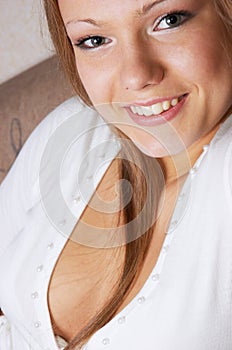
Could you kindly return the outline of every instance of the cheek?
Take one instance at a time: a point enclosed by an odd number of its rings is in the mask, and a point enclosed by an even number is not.
[[[176,42],[174,37],[171,43],[170,39],[164,44],[163,60],[166,52],[166,60],[169,64],[169,68],[173,70],[174,67],[178,75],[183,77],[183,80],[194,83],[201,82],[207,79],[208,83],[212,77],[214,78],[220,76],[221,73],[228,64],[225,57],[226,55],[223,49],[221,42],[222,35],[220,25],[211,26],[208,22],[203,28],[195,28],[188,32],[187,37],[184,31],[183,31]],[[167,55],[168,50],[170,55]]]
[[[214,108],[215,102],[217,102],[217,108],[221,109],[220,104],[227,106],[228,100],[231,100],[232,96],[232,78],[231,80],[232,70],[227,54],[219,41],[216,34],[212,32],[214,39],[208,40],[200,39],[193,42],[186,56],[185,64],[179,68],[187,72],[186,78],[196,87],[200,96],[204,97],[204,104]]]
[[[76,64],[78,73],[84,87],[90,99],[94,105],[106,103],[111,101],[112,89],[111,83],[110,74],[109,70],[102,64],[93,64],[92,60],[89,62],[83,58],[76,58]]]
[[[187,82],[193,83],[197,83],[205,80],[206,78],[209,83],[209,78],[213,76],[214,77],[220,75],[220,71],[224,66],[224,59],[222,63],[221,52],[218,47],[214,47],[207,44],[203,41],[201,42],[197,40],[195,41],[191,40],[191,42],[187,45],[177,48],[170,52],[169,66],[173,69],[175,67],[175,72]]]

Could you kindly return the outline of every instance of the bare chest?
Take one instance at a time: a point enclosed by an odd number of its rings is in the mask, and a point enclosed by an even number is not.
[[[68,341],[78,334],[83,328],[104,306],[109,299],[120,277],[124,261],[125,247],[108,249],[97,249],[78,244],[75,240],[70,239],[63,250],[57,262],[50,281],[48,298],[50,313],[53,325],[54,333],[61,336]],[[155,227],[153,238],[145,261],[138,278],[120,307],[118,311],[124,308],[138,293],[146,281],[155,265],[160,253],[165,237],[166,230],[175,205],[176,197],[176,191],[171,190],[166,192],[165,198],[161,205],[160,215]],[[100,214],[93,210],[90,205],[85,211],[82,217],[83,220],[93,225],[95,223],[100,221],[105,228],[117,225],[117,221],[114,217]],[[79,228],[78,224],[70,238],[74,237]]]
[[[52,320],[54,327],[54,333],[63,337],[67,340],[71,340],[88,322],[94,315],[102,309],[109,298],[112,294],[114,288],[119,280],[124,260],[124,250],[118,251],[113,250],[101,251],[92,250],[69,242],[66,246],[56,266],[52,276],[49,288],[49,307]],[[135,284],[120,307],[118,312],[124,308],[138,293],[146,281],[155,265],[160,253],[165,237],[164,231],[162,228],[165,223],[160,218],[160,223],[157,227],[145,263]]]

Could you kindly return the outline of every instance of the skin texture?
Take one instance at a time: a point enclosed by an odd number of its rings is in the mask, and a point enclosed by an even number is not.
[[[144,6],[153,2],[146,0],[135,1],[105,0],[96,1],[90,0],[60,0],[59,5],[64,22],[67,23],[67,33],[73,44],[76,58],[78,73],[93,103],[99,110],[106,120],[114,124],[129,136],[143,152],[155,157],[164,157],[182,152],[185,147],[189,147],[196,142],[202,146],[200,140],[218,124],[231,104],[231,80],[230,75],[231,69],[222,48],[221,42],[223,27],[217,16],[210,0],[166,0],[156,4],[145,15],[137,14]],[[171,122],[165,123],[160,126],[138,126],[130,118],[124,108],[126,104],[144,103],[159,98],[168,98],[182,95],[187,93],[187,99],[180,111]],[[168,13],[185,10],[191,13],[190,18],[182,17],[182,25],[169,28],[164,20],[159,24],[160,19]],[[80,39],[87,36],[100,36],[104,38],[103,45],[88,50],[75,45]],[[98,25],[79,21],[87,18],[96,21]],[[200,153],[197,146],[196,154]]]

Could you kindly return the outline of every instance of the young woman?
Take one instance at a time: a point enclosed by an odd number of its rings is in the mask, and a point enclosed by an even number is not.
[[[69,78],[81,100],[73,99],[66,102],[46,118],[28,140],[6,180],[1,187],[0,212],[1,223],[0,272],[2,282],[0,290],[0,305],[4,314],[0,320],[0,349],[89,349],[202,350],[230,350],[232,346],[232,160],[232,120],[230,116],[232,96],[231,36],[232,4],[230,0],[43,0],[53,41]]]

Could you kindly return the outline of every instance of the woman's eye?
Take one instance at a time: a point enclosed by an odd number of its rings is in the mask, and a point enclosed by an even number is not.
[[[90,36],[92,37],[88,37],[78,40],[75,44],[75,46],[79,47],[83,49],[92,49],[97,48],[109,42],[109,39],[103,38],[105,37],[97,36]]]
[[[180,12],[178,13],[171,13],[161,18],[158,23],[155,27],[154,29],[160,31],[158,30],[171,29],[177,27],[183,24],[187,19],[191,17],[191,14],[187,12]]]

